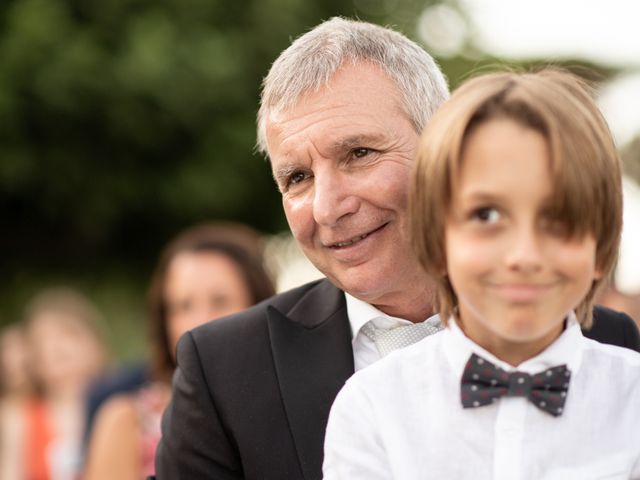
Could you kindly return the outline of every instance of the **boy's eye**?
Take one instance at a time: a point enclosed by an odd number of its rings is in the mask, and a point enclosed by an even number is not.
[[[543,229],[551,234],[562,237],[570,236],[571,230],[567,222],[556,215],[551,214],[547,214],[542,217],[541,221],[541,225]]]
[[[479,221],[483,223],[493,224],[497,222],[500,218],[500,214],[496,208],[490,207],[483,207],[475,210],[471,213],[471,218]]]

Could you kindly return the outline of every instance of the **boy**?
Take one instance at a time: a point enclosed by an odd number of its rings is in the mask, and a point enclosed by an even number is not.
[[[333,404],[325,441],[324,479],[543,479],[640,478],[640,354],[583,338],[579,324],[589,325],[594,293],[614,265],[620,235],[622,202],[619,159],[612,138],[585,85],[570,74],[549,70],[534,74],[490,74],[467,82],[440,108],[423,133],[410,194],[413,244],[421,264],[436,282],[437,305],[445,330],[386,358],[356,374],[347,383]]]

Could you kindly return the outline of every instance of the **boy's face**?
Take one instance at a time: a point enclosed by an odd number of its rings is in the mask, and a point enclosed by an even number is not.
[[[578,305],[600,274],[596,266],[596,242],[591,234],[581,238],[567,238],[561,225],[548,214],[552,188],[549,167],[550,160],[547,142],[540,133],[507,119],[495,119],[478,126],[466,140],[458,183],[455,187],[445,229],[445,246],[447,254],[447,273],[458,298],[461,325],[467,336],[499,358],[516,365],[544,350],[561,333],[565,316]]]

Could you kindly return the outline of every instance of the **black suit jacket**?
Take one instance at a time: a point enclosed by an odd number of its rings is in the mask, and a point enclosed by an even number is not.
[[[324,279],[278,295],[242,313],[206,324],[184,335],[178,345],[178,367],[173,380],[173,398],[163,417],[162,429],[163,437],[156,456],[157,477],[161,480],[239,479],[314,480],[322,478],[323,440],[330,407],[337,393],[354,370],[350,327],[343,293]],[[594,312],[594,327],[587,336],[640,351],[640,336],[634,322],[626,315],[598,307]]]

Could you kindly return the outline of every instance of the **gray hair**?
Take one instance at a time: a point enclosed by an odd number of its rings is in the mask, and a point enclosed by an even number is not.
[[[355,64],[359,62],[371,62],[381,67],[397,85],[403,99],[403,107],[418,133],[422,130],[433,113],[448,97],[447,81],[432,57],[417,44],[398,32],[374,24],[334,17],[299,37],[277,58],[264,80],[257,122],[257,150],[268,155],[266,139],[266,123],[272,112],[281,112],[294,107],[303,94],[315,91],[326,85],[341,65],[347,60]]]

